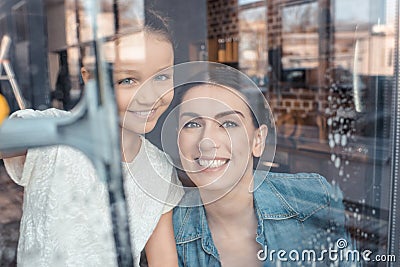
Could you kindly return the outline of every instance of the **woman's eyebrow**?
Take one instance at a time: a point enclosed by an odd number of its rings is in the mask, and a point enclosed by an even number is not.
[[[219,119],[219,118],[233,114],[236,114],[242,116],[244,118],[245,118],[242,112],[235,110],[231,110],[223,112],[222,112],[215,115],[214,117],[215,119]],[[203,118],[205,116],[202,116],[199,114],[192,112],[183,112],[180,117],[188,116],[189,117]]]
[[[216,119],[226,116],[233,114],[236,114],[242,116],[244,118],[245,118],[242,112],[235,110],[231,110],[223,112],[222,112],[216,115],[215,116],[214,118]]]
[[[180,117],[186,117],[184,116],[193,117],[200,117],[202,116],[198,114],[193,112],[185,112],[181,114]]]

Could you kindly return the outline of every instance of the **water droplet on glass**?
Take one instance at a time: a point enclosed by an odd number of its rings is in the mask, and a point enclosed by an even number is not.
[[[339,168],[341,163],[341,161],[339,157],[338,156],[335,160],[334,164],[336,168]]]
[[[340,144],[340,140],[341,138],[339,133],[337,133],[334,135],[334,139],[336,144]]]
[[[330,148],[334,148],[335,144],[335,142],[331,139],[330,138],[329,143]]]
[[[342,135],[341,138],[341,144],[342,146],[346,146],[347,144],[347,139],[346,135]]]

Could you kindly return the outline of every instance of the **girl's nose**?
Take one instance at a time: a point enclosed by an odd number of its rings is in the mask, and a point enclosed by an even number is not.
[[[136,98],[136,102],[141,105],[146,106],[151,106],[155,104],[161,96],[162,95],[158,92],[159,90],[153,86],[151,82],[148,82],[140,88],[137,92],[133,97]]]

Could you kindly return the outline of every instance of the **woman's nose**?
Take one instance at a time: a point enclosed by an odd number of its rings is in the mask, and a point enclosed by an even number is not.
[[[199,144],[199,150],[202,152],[216,149],[220,146],[219,141],[218,131],[217,131],[208,125],[203,128],[205,130],[203,130],[198,146]]]
[[[199,148],[200,152],[202,152],[212,150],[216,148],[216,144],[213,139],[209,138],[204,138],[200,140],[199,144]]]

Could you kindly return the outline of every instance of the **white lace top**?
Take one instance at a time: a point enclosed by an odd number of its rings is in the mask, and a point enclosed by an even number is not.
[[[82,152],[66,146],[54,146],[28,150],[24,166],[18,158],[5,160],[6,168],[13,181],[25,187],[24,195],[23,214],[21,221],[17,260],[19,266],[47,266],[52,267],[59,266],[84,267],[97,266],[105,267],[117,265],[115,253],[106,184],[98,179],[94,167]],[[140,254],[156,226],[162,214],[171,210],[179,201],[183,194],[174,169],[169,163],[166,154],[159,150],[147,140],[142,137],[142,145],[138,154],[132,163],[123,163],[123,170],[131,236],[132,250],[135,266],[139,266]],[[12,115],[24,118],[50,116],[62,116],[68,114],[62,111],[54,109],[43,111],[23,110]]]

